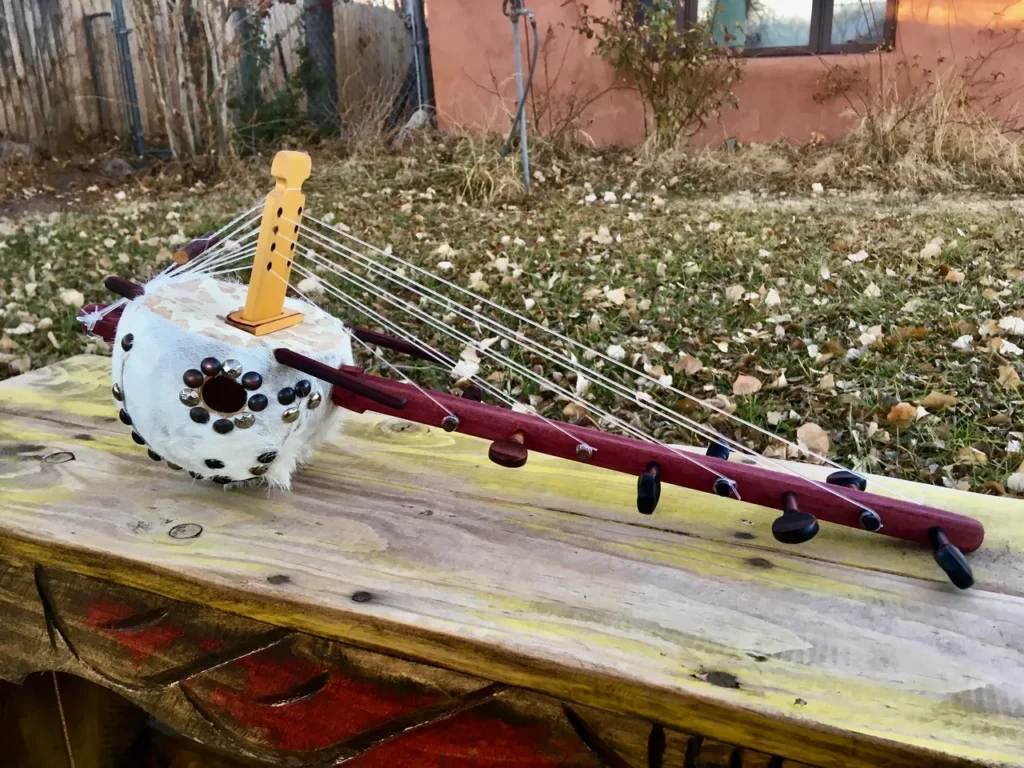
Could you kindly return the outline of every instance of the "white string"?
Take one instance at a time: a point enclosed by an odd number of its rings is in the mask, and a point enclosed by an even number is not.
[[[182,265],[168,276],[177,276],[189,273],[201,273],[215,266],[222,260],[231,257],[241,247],[259,233],[260,229],[253,226],[257,219],[253,219],[242,225],[214,247]],[[252,227],[243,234],[238,234],[239,229],[245,227]]]
[[[261,208],[264,203],[257,203],[248,210],[240,214],[220,228],[208,236],[198,239],[201,241],[207,242],[219,236],[242,220],[249,216]],[[175,273],[179,267],[188,266],[189,262],[184,265],[173,264],[167,267],[164,271],[168,276]],[[201,258],[205,253],[196,258]]]
[[[815,458],[837,469],[851,471],[855,476],[865,479],[861,474],[852,471],[840,464],[783,438],[761,427],[691,395],[669,384],[664,384],[657,379],[634,369],[597,350],[592,349],[566,336],[503,306],[499,305],[472,291],[464,288],[393,254],[373,246],[350,234],[307,214],[306,219],[403,265],[435,280],[501,312],[505,313],[566,343],[588,352],[619,368],[698,405],[746,426],[771,439],[777,440],[799,452]],[[715,439],[730,444],[760,460],[764,460],[779,469],[807,480],[820,486],[842,499],[859,507],[863,505],[850,499],[830,485],[808,478],[753,451],[739,443],[719,434]],[[678,421],[677,414],[655,403],[663,415]],[[875,482],[880,486],[894,495],[910,500],[900,492]],[[646,403],[640,402],[641,407],[647,407]],[[487,319],[470,309],[481,318]],[[310,229],[310,233],[319,234]]]
[[[405,340],[415,344],[428,353],[446,360],[453,368],[457,361],[446,354],[435,349],[417,337],[388,319],[365,304],[336,286],[324,282],[305,267],[297,263],[292,265],[302,273],[322,283],[324,288],[349,306],[366,315]],[[524,406],[515,399],[493,386],[483,378],[475,375],[467,377],[478,384],[481,388],[516,410]],[[557,430],[572,440],[574,444],[581,445],[578,436],[574,435],[558,422],[535,412],[531,409],[531,413],[547,421]],[[417,384],[383,358],[377,350],[372,352],[432,400],[431,396]],[[437,405],[450,414],[450,411],[435,400]],[[597,450],[587,445],[592,450]]]
[[[432,402],[446,415],[453,415],[450,410],[443,405],[424,388],[405,374],[384,357],[379,351],[372,348],[361,339],[350,333],[350,337],[365,348],[369,352],[376,357],[387,367],[395,372],[401,379],[415,387],[418,391]],[[282,277],[275,271],[269,272],[279,280],[283,282],[297,294],[311,304],[314,304],[303,292]]]
[[[80,315],[75,319],[82,324],[92,334],[97,324],[110,313],[127,305],[130,300],[126,298],[121,298],[111,304],[106,306],[101,309],[92,311]]]
[[[588,409],[600,412],[606,418],[617,423],[620,427],[645,440],[656,443],[677,453],[706,471],[713,474],[718,478],[729,481],[733,489],[733,494],[738,497],[733,481],[695,458],[690,453],[683,453],[651,436],[645,432],[623,422],[597,406],[583,399],[573,397],[569,398]],[[342,270],[364,284],[364,288],[372,293],[378,294],[386,300],[391,294],[347,269],[333,263],[306,246],[302,246],[316,263],[345,277],[345,274],[341,274],[337,270]],[[522,375],[548,389],[552,388],[549,382],[522,366],[501,354],[493,352],[489,349],[479,348],[487,354],[499,359],[507,366],[519,371]],[[396,297],[396,301],[405,303],[407,307],[397,306],[427,322],[437,326],[437,322],[435,318],[410,304]],[[367,260],[372,270],[395,282],[402,280],[418,285],[413,281],[394,275],[389,271],[375,262]],[[439,328],[443,332],[458,339],[458,335],[462,336],[461,342],[477,347],[477,340],[455,331],[442,323]],[[439,302],[417,291],[412,286],[409,289],[433,301],[444,305],[457,312],[456,307],[463,309],[460,305],[456,304],[453,308],[450,301]],[[529,348],[520,340],[503,333],[492,328],[492,330],[518,346]],[[690,429],[700,435],[707,437],[707,433],[702,431],[701,425],[694,422],[695,426],[691,426]],[[313,230],[308,230],[310,234],[322,238],[324,237]],[[577,367],[587,370],[585,366],[571,366],[566,370],[573,370]],[[532,349],[539,354],[546,355],[542,350]],[[564,394],[563,390],[555,390]],[[631,393],[630,397],[637,399]],[[498,324],[498,328],[504,328]]]
[[[226,234],[217,244],[183,264],[174,264],[166,274],[171,277],[191,272],[199,272],[215,262],[220,257],[237,249],[241,243],[251,239],[259,230],[257,223],[260,217],[257,216],[243,222]]]
[[[303,245],[306,252],[314,261],[350,282],[355,282],[391,304],[426,322],[434,328],[463,343],[475,347],[488,356],[497,358],[506,366],[546,389],[554,389],[549,382],[518,363],[488,348],[480,347],[476,340],[442,323],[413,305],[374,285],[350,270],[331,263],[309,248]],[[642,440],[656,444],[675,453],[685,460],[727,482],[735,489],[735,482],[708,466],[692,455],[660,441],[585,400],[556,389],[560,393],[586,408],[594,411],[613,424]],[[546,420],[578,444],[579,438],[554,421],[535,413]],[[323,283],[326,289],[337,295],[344,292],[329,283]],[[311,272],[300,265],[294,264],[301,271],[312,276]],[[513,406],[520,406],[518,402],[513,401]]]
[[[249,261],[245,268],[252,268],[252,259],[256,252],[257,248],[256,244],[252,244],[239,251],[233,252],[228,256],[196,272],[186,273],[190,275],[196,274],[207,276],[218,274],[218,270],[228,267],[240,261]]]
[[[586,372],[605,388],[632,399],[645,409],[665,413],[670,419],[707,439],[732,444],[755,460],[792,476],[813,483],[837,498],[854,505],[859,509],[865,509],[864,505],[851,499],[835,487],[807,477],[790,468],[761,455],[741,444],[709,429],[686,417],[678,416],[655,401],[646,401],[595,370],[579,364],[575,361],[568,361],[569,370],[579,369]],[[409,278],[396,274],[360,253],[340,244],[334,244],[358,257],[366,268],[430,300],[429,293],[440,298],[433,301],[444,306],[465,318],[475,320],[478,326],[482,321],[490,330],[520,346],[541,355],[550,360],[553,356],[568,360],[565,356],[544,347],[538,348],[527,343],[534,341],[473,310],[468,309]],[[302,227],[310,235],[333,244],[331,240],[320,233],[307,227]],[[325,246],[348,260],[356,261],[342,251]],[[320,259],[333,266],[331,262],[311,251],[315,259]],[[701,463],[705,469],[712,470]],[[472,313],[467,318],[466,312]]]

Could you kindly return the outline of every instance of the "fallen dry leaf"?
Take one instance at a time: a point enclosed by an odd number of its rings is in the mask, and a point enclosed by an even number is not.
[[[726,299],[731,302],[736,302],[742,299],[745,293],[745,288],[740,285],[733,285],[726,289],[725,294]]]
[[[734,382],[732,387],[734,395],[749,395],[758,392],[762,387],[762,382],[754,377],[746,375],[739,375]]]
[[[999,328],[1006,331],[1012,335],[1019,336],[1024,335],[1024,319],[1014,316],[1008,316],[1000,319],[998,323]]]
[[[1021,383],[1021,378],[1016,370],[1013,366],[1006,365],[998,367],[998,383],[1002,386],[1008,388],[1015,389],[1019,387]]]
[[[571,419],[577,419],[587,414],[587,409],[582,405],[575,402],[571,402],[564,407],[562,412],[564,417]]]
[[[808,422],[797,429],[797,440],[799,445],[806,450],[823,457],[827,455],[831,447],[831,442],[828,434],[823,428],[816,424]]]
[[[957,464],[972,466],[985,466],[988,462],[988,457],[982,452],[970,446],[964,446],[955,452],[954,459]]]
[[[817,386],[818,390],[831,390],[835,389],[835,378],[833,374],[829,373],[822,377]]]
[[[963,282],[966,276],[964,272],[954,269],[950,269],[945,276],[945,281],[948,282],[958,284]]]
[[[682,354],[675,364],[674,367],[675,372],[690,375],[695,374],[703,369],[703,364],[697,357],[687,354]]]
[[[626,302],[625,288],[618,288],[613,290],[608,291],[604,297],[617,306],[620,306]]]
[[[909,403],[899,403],[890,410],[886,418],[887,422],[899,428],[905,428],[910,426],[917,419],[917,408],[913,405]]]
[[[934,390],[920,401],[919,405],[932,410],[940,410],[945,408],[954,406],[958,402],[958,398],[954,396],[946,394]]]

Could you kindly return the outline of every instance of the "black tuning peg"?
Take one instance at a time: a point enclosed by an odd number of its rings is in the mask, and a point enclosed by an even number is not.
[[[813,514],[801,511],[798,506],[796,493],[787,492],[782,495],[783,515],[777,518],[772,525],[772,532],[775,539],[781,543],[794,544],[804,543],[815,537],[819,530],[819,523]]]
[[[866,491],[867,485],[867,479],[847,470],[841,470],[831,474],[825,479],[828,484],[862,491]],[[858,518],[860,526],[867,531],[876,532],[882,528],[882,520],[877,513],[869,509],[862,509]]]
[[[644,472],[639,476],[637,486],[637,507],[639,512],[646,515],[653,514],[660,499],[661,487],[661,466],[655,462],[650,462]]]
[[[730,454],[730,450],[728,446],[722,442],[714,441],[709,444],[706,453],[707,456],[728,461]]]
[[[861,491],[866,491],[867,483],[866,479],[854,473],[847,470],[842,470],[833,473],[828,476],[826,480],[828,484],[854,489]]]
[[[718,477],[714,482],[713,488],[715,493],[722,497],[734,497],[736,494],[736,489],[737,487],[735,481],[724,477]]]
[[[973,573],[965,556],[950,540],[942,528],[936,526],[929,529],[928,534],[928,539],[933,549],[936,562],[956,587],[962,590],[970,588],[974,583]]]

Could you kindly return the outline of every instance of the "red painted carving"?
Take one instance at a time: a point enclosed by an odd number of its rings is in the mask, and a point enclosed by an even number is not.
[[[388,741],[345,764],[349,768],[484,768],[496,766],[516,766],[534,768],[599,768],[600,763],[579,740],[567,733],[555,733],[548,724],[541,722],[512,722],[472,710]]]
[[[92,628],[123,646],[135,661],[142,662],[148,659],[155,653],[170,646],[175,640],[184,634],[184,629],[164,620],[159,621],[151,625],[138,628],[118,628],[111,625],[129,618],[136,613],[136,608],[129,604],[103,599],[91,602],[87,607],[86,623]]]
[[[438,694],[410,693],[353,678],[300,657],[291,656],[280,648],[273,648],[238,659],[230,665],[245,671],[241,689],[219,683],[204,693],[198,691],[200,680],[183,684],[207,707],[225,714],[241,728],[258,732],[273,748],[301,752],[314,751],[335,745],[347,738],[387,722],[401,715],[435,703],[441,698]],[[304,685],[324,675],[328,676],[325,683],[312,692],[289,698],[289,691],[301,691]]]

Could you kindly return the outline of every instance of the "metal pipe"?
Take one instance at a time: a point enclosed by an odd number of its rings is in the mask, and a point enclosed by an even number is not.
[[[408,14],[408,19],[411,25],[414,63],[417,85],[417,108],[429,108],[433,120],[434,93],[429,54],[428,32],[423,0],[407,0]]]
[[[513,40],[515,75],[517,95],[517,114],[519,118],[520,139],[524,185],[528,193],[531,188],[527,130],[525,115],[525,97],[519,27],[519,18],[522,11],[521,0],[515,0],[513,12],[510,16],[513,27]]]
[[[128,37],[129,31],[126,25],[126,19],[122,0],[112,0],[112,11],[118,50],[123,77],[123,87],[126,99],[126,110],[130,129],[132,130],[136,153],[142,157],[145,153],[144,138],[141,123],[141,116],[138,104],[138,97],[134,79],[134,74]]]

